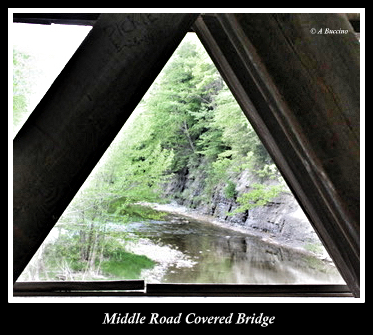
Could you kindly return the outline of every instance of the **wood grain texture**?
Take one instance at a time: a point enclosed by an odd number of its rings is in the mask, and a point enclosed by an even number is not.
[[[359,132],[360,102],[359,43],[346,18],[336,14],[219,14],[209,17],[199,17],[195,24],[195,30],[254,128],[274,160],[345,280],[355,295],[359,296],[360,250],[360,229]],[[327,28],[348,30],[348,34],[330,35],[312,34],[311,29]]]
[[[102,14],[88,35],[14,139],[13,219],[14,223],[13,255],[14,263],[14,282],[20,274],[85,180],[172,54],[197,16],[197,14],[147,14]]]

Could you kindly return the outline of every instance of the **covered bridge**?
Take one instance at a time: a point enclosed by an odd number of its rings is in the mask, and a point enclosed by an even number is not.
[[[287,182],[348,286],[277,286],[238,285],[234,286],[214,285],[148,285],[145,295],[262,295],[360,296],[360,46],[356,32],[359,32],[359,14],[231,14],[145,14],[107,14],[14,14],[14,22],[80,24],[93,26],[91,31],[18,133],[14,140],[13,221],[13,282],[17,279],[56,222],[188,31],[196,33]],[[77,290],[80,295],[90,290],[111,289],[142,289],[143,281],[116,283],[76,283],[66,289]],[[50,293],[62,288],[69,283],[15,283],[14,293],[20,295]]]

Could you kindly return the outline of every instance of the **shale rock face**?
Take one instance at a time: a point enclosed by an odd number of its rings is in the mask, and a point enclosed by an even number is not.
[[[244,223],[245,226],[279,236],[285,239],[294,240],[307,243],[318,243],[319,241],[317,236],[307,218],[298,204],[295,198],[291,194],[283,193],[274,199],[265,206],[252,209],[249,213],[247,220]]]
[[[205,206],[203,210],[203,214],[211,215],[220,220],[223,220],[234,226],[238,226],[265,233],[272,237],[280,237],[280,239],[297,241],[303,244],[320,244],[319,240],[311,225],[293,195],[286,193],[282,193],[264,206],[255,208],[242,213],[230,216],[228,214],[238,207],[238,204],[233,200],[226,199],[223,195],[216,196],[209,207]]]
[[[237,197],[229,199],[224,195],[224,186],[216,189],[210,201],[204,201],[198,198],[202,190],[203,178],[192,178],[187,173],[175,179],[167,185],[166,191],[168,196],[171,196],[179,204],[194,209],[199,213],[212,216],[219,220],[224,221],[232,226],[246,228],[250,231],[255,231],[268,234],[269,237],[274,237],[279,240],[288,241],[293,241],[301,245],[322,245],[307,218],[293,195],[289,192],[282,192],[275,198],[264,206],[254,208],[243,213],[231,215],[232,213],[239,205],[236,201]],[[257,177],[246,171],[234,181],[236,185],[237,195],[239,195],[250,191],[250,185],[261,182],[267,185],[273,185],[277,183],[272,180],[264,180],[259,181]]]

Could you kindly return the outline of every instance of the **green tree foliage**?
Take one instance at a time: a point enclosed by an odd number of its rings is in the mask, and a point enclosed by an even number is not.
[[[122,133],[109,151],[105,161],[91,175],[85,185],[79,192],[59,221],[57,225],[60,229],[60,235],[57,241],[52,245],[47,246],[45,253],[53,269],[62,266],[53,259],[58,255],[63,257],[65,269],[67,263],[69,270],[83,273],[84,278],[96,276],[103,272],[108,275],[117,276],[121,272],[121,278],[129,278],[133,275],[139,275],[141,269],[155,264],[149,260],[142,259],[123,251],[123,242],[134,237],[122,232],[119,233],[110,229],[110,224],[123,225],[132,220],[159,219],[162,215],[145,207],[135,204],[142,201],[160,201],[160,186],[167,176],[167,171],[173,158],[173,153],[166,149],[162,149],[160,143],[149,139],[149,130],[146,123],[141,126],[142,113],[134,116],[129,131]],[[141,261],[143,267],[134,265],[134,260]],[[119,270],[119,262],[125,270]],[[127,275],[122,275],[124,271],[128,271]],[[123,259],[118,260],[118,253]]]
[[[181,176],[187,175],[190,179],[198,179],[202,187],[199,198],[208,203],[217,189],[223,189],[226,198],[236,200],[240,205],[237,211],[244,211],[254,207],[264,205],[280,192],[280,187],[268,187],[259,184],[251,185],[250,192],[241,195],[236,189],[234,179],[245,170],[249,169],[260,177],[278,178],[277,171],[248,121],[206,53],[192,38],[188,37],[181,44],[144,100],[126,123],[125,127],[106,154],[106,161],[92,174],[88,183],[74,200],[59,222],[61,233],[59,239],[47,252],[51,255],[57,254],[64,255],[73,269],[88,272],[101,270],[117,272],[117,264],[122,258],[131,257],[122,250],[124,235],[112,232],[110,228],[110,223],[123,224],[135,217],[140,220],[155,213],[145,213],[143,208],[135,204],[141,202],[160,202],[164,200],[164,186]],[[182,190],[184,198],[193,196],[186,190]],[[143,260],[144,267],[150,266],[149,261]]]
[[[162,148],[174,153],[169,172],[175,175],[187,175],[191,178],[198,178],[202,179],[204,186],[201,197],[205,201],[209,201],[216,190],[223,187],[226,197],[234,199],[238,194],[231,179],[236,178],[243,170],[249,169],[260,177],[271,172],[273,176],[277,178],[276,172],[271,170],[274,166],[268,154],[234,98],[222,79],[206,53],[193,39],[189,38],[184,41],[166,67],[161,78],[151,92],[144,105],[150,125],[151,142],[156,140]],[[269,199],[275,193],[262,187],[261,193],[268,193],[268,197],[263,197],[256,204],[265,204],[264,199]],[[243,206],[247,205],[245,199],[252,203],[247,196],[240,199]],[[184,190],[185,197],[190,197],[188,190]]]
[[[173,172],[179,172],[186,167],[191,168],[198,166],[200,156],[198,138],[209,128],[209,123],[212,119],[212,115],[208,112],[211,101],[211,96],[210,92],[214,90],[215,80],[221,79],[213,75],[202,78],[204,71],[208,73],[212,71],[212,64],[206,64],[201,62],[200,57],[200,53],[197,49],[196,45],[186,40],[179,48],[171,61],[167,64],[159,83],[152,91],[150,97],[146,100],[144,108],[149,112],[148,116],[152,121],[152,140],[161,141],[162,148],[172,150],[175,154],[171,168]]]
[[[244,212],[251,209],[265,205],[279,194],[283,189],[282,185],[268,186],[261,184],[253,184],[251,192],[242,194],[241,196],[237,198],[237,202],[242,205],[234,212],[237,213]]]
[[[226,198],[231,199],[235,199],[237,195],[236,186],[232,181],[228,181],[226,188],[224,189],[224,193],[226,197]]]
[[[28,75],[30,71],[30,56],[17,50],[13,49],[13,131],[15,132],[22,124],[28,113],[27,107],[28,103],[27,95],[29,94],[30,80]]]

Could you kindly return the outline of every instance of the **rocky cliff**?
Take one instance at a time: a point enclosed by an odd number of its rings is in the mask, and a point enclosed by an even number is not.
[[[224,191],[224,184],[216,188],[211,198],[207,200],[200,197],[200,194],[203,187],[203,175],[191,177],[187,172],[177,176],[167,185],[166,191],[167,195],[177,202],[177,204],[193,209],[199,214],[211,216],[231,226],[241,228],[251,232],[257,232],[282,243],[315,252],[324,254],[325,252],[319,239],[295,198],[290,191],[282,192],[265,205],[248,210],[245,213],[231,214],[239,205],[236,200],[239,195],[250,191],[251,185],[259,182],[269,185],[273,185],[279,182],[269,179],[265,180],[261,179],[247,171],[240,174],[234,182],[236,186],[237,195],[232,198],[227,198]]]

